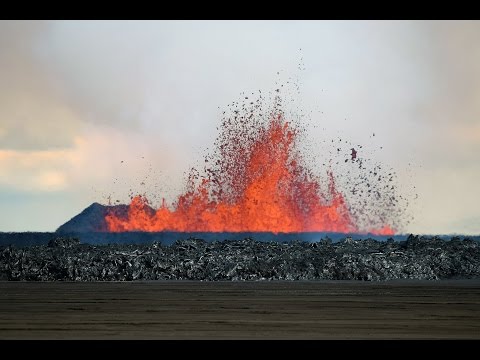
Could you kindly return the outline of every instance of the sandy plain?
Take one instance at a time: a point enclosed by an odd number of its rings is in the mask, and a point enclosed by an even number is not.
[[[454,281],[400,281],[378,282],[335,281],[301,282],[198,282],[188,281],[112,282],[0,282],[0,339],[480,339],[480,280],[458,280]]]

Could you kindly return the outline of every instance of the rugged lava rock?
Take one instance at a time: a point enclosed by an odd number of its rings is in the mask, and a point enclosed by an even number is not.
[[[47,246],[49,247],[53,247],[70,248],[79,245],[80,243],[79,239],[75,238],[64,238],[61,237],[50,240]]]
[[[249,238],[238,241],[225,241],[209,242],[194,238],[178,241],[168,247],[157,242],[149,245],[106,245],[96,246],[84,244],[73,238],[55,238],[48,245],[17,248],[12,246],[0,247],[0,280],[43,281],[114,281],[182,279],[207,281],[230,280],[355,280],[378,281],[396,279],[423,279],[427,280],[473,278],[480,278],[480,243],[469,239],[453,238],[447,241],[434,237],[429,238],[410,235],[404,242],[347,239],[334,244],[327,238],[315,243],[301,242],[259,242]]]

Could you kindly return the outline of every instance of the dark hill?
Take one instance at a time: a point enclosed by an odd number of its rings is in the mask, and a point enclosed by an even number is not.
[[[123,205],[108,206],[97,203],[93,203],[79,214],[74,217],[64,224],[59,227],[55,232],[62,233],[74,233],[97,232],[107,231],[107,225],[105,221],[105,217],[107,214],[112,212],[121,217],[127,217],[128,205]]]

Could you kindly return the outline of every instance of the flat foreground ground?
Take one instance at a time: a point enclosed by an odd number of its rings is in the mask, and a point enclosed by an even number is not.
[[[102,282],[81,283],[59,282],[0,282],[0,339],[286,339],[405,339],[480,338],[480,281],[405,281],[376,283],[343,281],[335,282]]]

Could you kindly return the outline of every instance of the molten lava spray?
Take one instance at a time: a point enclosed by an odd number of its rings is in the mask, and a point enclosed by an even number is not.
[[[368,231],[376,234],[393,235],[394,231],[388,224],[380,228],[360,229],[347,205],[343,194],[336,189],[333,173],[329,173],[327,182],[322,188],[320,180],[307,169],[301,155],[297,149],[298,127],[286,120],[282,111],[274,110],[266,117],[259,117],[253,108],[242,114],[235,110],[235,116],[223,119],[213,154],[205,159],[205,172],[203,176],[193,169],[188,177],[187,189],[170,208],[164,203],[156,210],[150,207],[146,196],[136,196],[132,200],[126,217],[121,217],[111,212],[105,219],[110,232],[134,231],[227,232],[340,232],[347,233]]]

